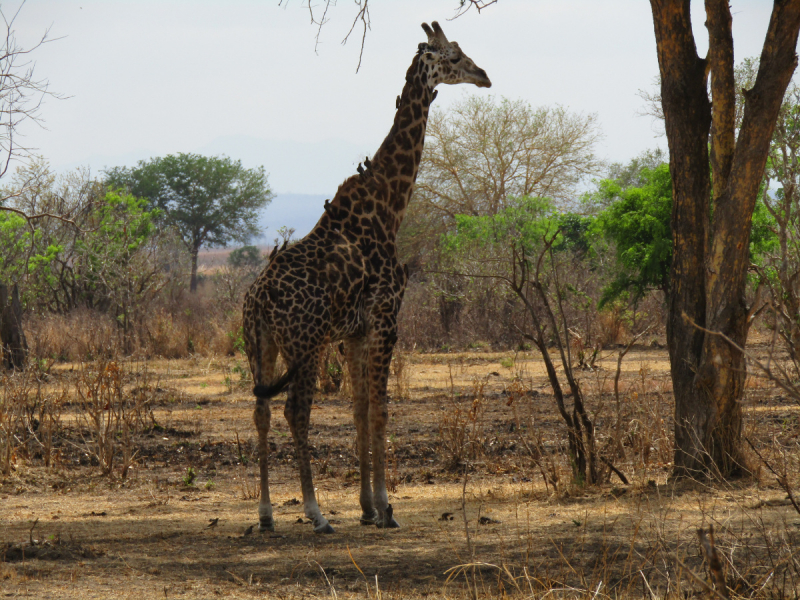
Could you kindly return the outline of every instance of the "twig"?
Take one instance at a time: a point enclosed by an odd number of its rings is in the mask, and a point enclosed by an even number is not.
[[[797,401],[800,402],[800,389],[791,383],[791,379],[785,371],[777,364],[780,376],[773,374],[771,367],[763,364],[751,354],[724,333],[707,329],[697,324],[684,312],[681,316],[691,325],[702,332],[721,338],[741,353],[751,362],[761,370],[767,378],[789,394]]]
[[[600,456],[600,460],[603,462],[619,477],[623,484],[629,485],[629,482],[625,475],[608,459],[604,456]]]
[[[464,478],[462,490],[461,504],[462,506],[462,514],[464,522],[465,531],[467,547],[470,558],[474,560],[474,557],[469,530],[466,506],[466,489],[468,477],[468,463],[465,462],[464,471]]]
[[[29,531],[29,537],[30,545],[35,545],[34,542],[32,535],[34,530],[38,523],[39,519],[39,517],[37,517],[33,522]]]
[[[499,0],[461,0],[459,7],[456,12],[455,16],[447,20],[453,20],[461,16],[467,12],[473,7],[480,13],[480,11],[496,3]]]
[[[787,494],[789,500],[798,514],[800,514],[800,507],[797,503],[791,490],[786,473],[780,474],[776,471],[757,449],[749,438],[745,438],[748,444],[768,469],[775,476],[777,481]]]
[[[317,561],[313,560],[309,560],[309,565],[315,565],[319,569],[323,576],[329,588],[330,593],[333,600],[338,600],[338,596],[336,591],[333,585],[329,579],[324,569]]]
[[[701,546],[709,563],[709,568],[713,577],[717,591],[724,599],[729,599],[729,596],[722,569],[722,564],[715,546],[714,539],[714,530],[713,525],[709,525],[708,536],[702,527],[697,530]]]
[[[348,553],[350,557],[351,561],[355,567],[364,579],[366,585],[368,598],[369,596],[370,598],[369,584],[367,579],[364,573],[355,561],[348,543],[347,547]]]
[[[730,600],[729,598],[713,588],[705,581],[691,570],[685,563],[678,558],[677,554],[671,553],[671,556],[680,567],[694,580],[702,586],[704,590],[723,600]]]
[[[642,570],[639,570],[639,573],[641,576],[647,589],[650,596],[651,600],[656,600],[656,596],[651,587],[644,574]]]
[[[364,50],[367,31],[371,26],[368,4],[369,0],[363,0],[363,6],[361,3],[362,0],[356,0],[356,5],[360,8],[347,34],[342,41],[342,45],[345,45],[359,20],[361,20],[363,24],[363,29],[358,63],[356,71],[357,74],[360,69]]]

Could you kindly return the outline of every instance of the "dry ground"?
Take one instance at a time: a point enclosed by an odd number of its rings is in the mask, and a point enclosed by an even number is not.
[[[45,467],[36,451],[16,457],[14,470],[0,485],[0,596],[36,598],[343,598],[492,597],[507,594],[570,597],[688,597],[703,589],[686,570],[707,577],[695,534],[697,527],[714,525],[736,593],[746,596],[797,594],[795,549],[800,519],[767,471],[737,484],[668,483],[672,410],[666,350],[639,347],[623,363],[623,421],[626,456],[616,464],[632,482],[580,487],[571,484],[562,444],[564,436],[539,360],[529,353],[488,353],[402,356],[402,370],[392,378],[390,412],[391,502],[402,528],[391,532],[360,526],[354,432],[347,393],[321,393],[312,417],[317,495],[337,534],[318,537],[303,519],[294,451],[278,398],[273,405],[271,483],[277,523],[274,535],[257,532],[255,436],[249,383],[240,375],[241,357],[148,363],[155,425],[133,437],[137,460],[124,481],[118,471],[103,477],[90,454],[90,441],[77,420],[74,406],[65,407],[53,467]],[[748,398],[748,435],[764,442],[775,436],[797,437],[797,407],[762,382],[753,381]],[[581,374],[602,442],[614,425],[616,411],[612,385],[617,353],[607,352],[598,371]],[[50,379],[75,377],[79,365],[57,365]],[[560,476],[558,491],[544,483],[543,472]]]

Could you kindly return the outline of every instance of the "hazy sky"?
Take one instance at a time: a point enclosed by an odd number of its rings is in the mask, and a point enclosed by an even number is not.
[[[420,42],[426,40],[419,23],[438,19],[449,38],[456,41],[494,81],[490,91],[467,86],[442,86],[436,104],[442,108],[467,93],[522,98],[534,106],[559,104],[581,113],[597,113],[605,138],[597,152],[608,160],[625,161],[646,149],[666,145],[650,118],[637,116],[643,104],[636,90],[651,87],[657,68],[652,18],[647,0],[503,0],[479,14],[474,10],[450,23],[458,0],[371,0],[372,31],[368,32],[361,71],[356,75],[360,31],[344,47],[340,44],[355,14],[352,1],[342,0],[330,12],[317,52],[305,2],[269,0],[136,0],[29,0],[22,8],[16,24],[18,39],[29,46],[47,27],[56,40],[35,52],[36,75],[49,79],[52,89],[70,98],[47,101],[42,112],[47,130],[27,126],[27,140],[58,169],[85,163],[97,169],[173,152],[197,152],[214,146],[223,138],[256,140],[276,149],[316,144],[314,158],[292,170],[280,165],[264,165],[277,192],[315,192],[332,185],[321,166],[326,156],[355,163],[360,155],[373,153],[389,129],[406,70]],[[766,0],[733,1],[736,60],[760,53],[772,4]],[[696,3],[695,30],[700,52],[705,52],[706,41],[701,2]],[[248,156],[236,156],[236,144],[227,144],[226,152],[248,164]],[[3,3],[3,11],[9,18],[20,4]],[[337,176],[339,182],[351,172],[337,166]]]

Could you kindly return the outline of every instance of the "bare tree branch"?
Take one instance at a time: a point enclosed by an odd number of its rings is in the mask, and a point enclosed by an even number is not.
[[[345,45],[356,26],[356,25],[360,19],[363,24],[363,30],[359,55],[359,59],[356,71],[357,74],[361,65],[365,44],[366,34],[368,29],[371,29],[371,25],[368,4],[368,0],[360,0],[356,0],[356,4],[359,10],[347,34],[342,41],[342,45]]]
[[[37,79],[35,75],[35,63],[30,60],[28,56],[42,46],[56,40],[49,37],[49,29],[45,31],[39,40],[29,48],[24,48],[18,43],[15,33],[15,22],[24,4],[24,1],[9,20],[0,8],[0,18],[5,28],[5,36],[0,37],[0,179],[6,175],[13,162],[27,159],[34,149],[20,143],[20,125],[29,120],[43,127],[40,112],[45,97],[64,98],[49,89],[49,82],[45,79]],[[7,206],[7,201],[25,193],[28,186],[24,183],[20,189],[6,190],[0,196],[0,209],[16,213],[28,220],[52,216],[63,219],[64,215],[30,215],[19,209]]]
[[[363,25],[358,65],[355,73],[359,72],[362,61],[367,31],[371,29],[371,23],[369,11],[369,0],[355,0],[357,12],[350,28],[341,43],[345,45],[356,27],[360,20]],[[320,38],[323,26],[327,24],[330,20],[328,14],[331,7],[336,5],[336,0],[325,0],[321,6],[313,6],[311,0],[302,0],[309,13],[311,24],[317,28],[315,39],[314,51],[317,53],[320,42]],[[280,0],[279,6],[284,6],[288,5],[288,0]]]
[[[467,12],[472,8],[474,8],[480,13],[484,9],[498,2],[498,0],[459,0],[459,7],[456,12],[455,16],[447,20],[453,20],[461,16]]]
[[[365,45],[367,31],[371,29],[371,20],[369,10],[369,0],[354,0],[357,11],[350,28],[341,43],[345,45],[361,20],[362,26],[361,42],[356,73],[360,71]],[[336,6],[336,0],[325,0],[319,5],[312,5],[311,0],[303,0],[302,4],[308,11],[311,23],[316,29],[314,51],[318,51],[322,29],[330,20],[329,11],[332,6]],[[454,20],[467,12],[474,7],[478,12],[496,3],[499,0],[458,0],[459,4],[453,17],[447,20]],[[279,0],[279,6],[288,6],[289,0]]]

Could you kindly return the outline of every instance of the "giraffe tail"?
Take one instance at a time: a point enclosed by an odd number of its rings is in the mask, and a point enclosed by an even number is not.
[[[268,384],[258,384],[253,387],[253,394],[258,398],[262,398],[266,399],[271,398],[282,392],[293,380],[298,370],[298,366],[293,366],[287,370],[287,372],[279,378]]]

